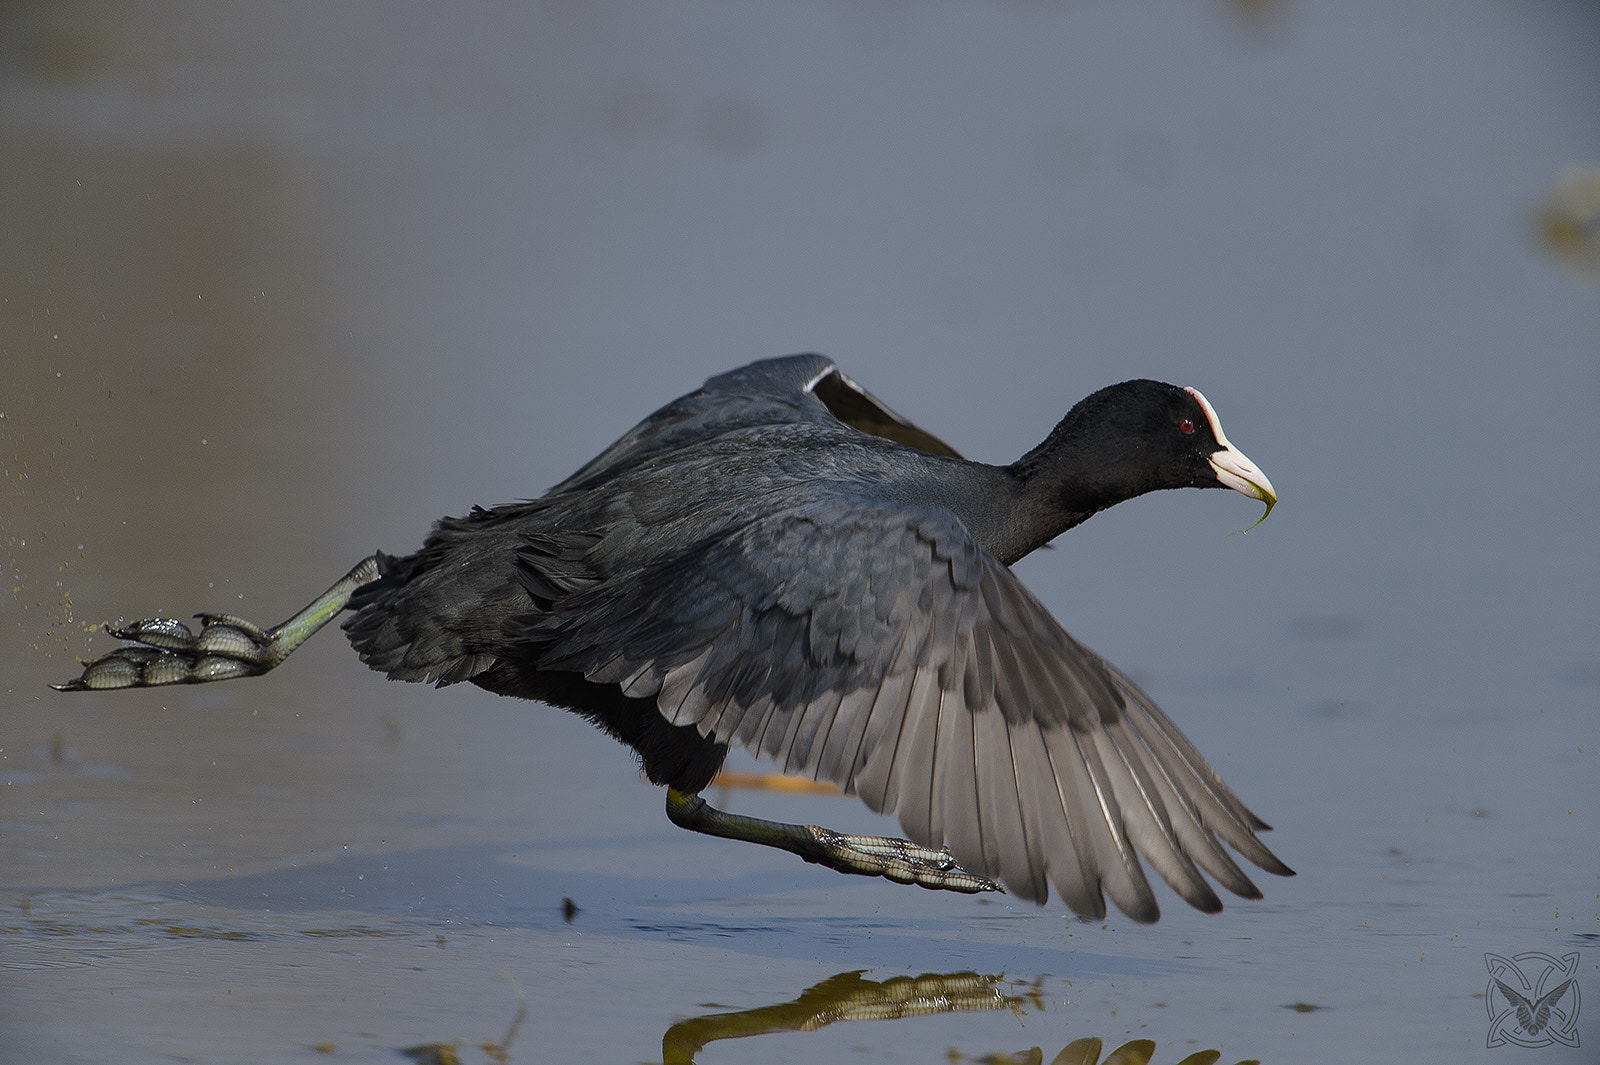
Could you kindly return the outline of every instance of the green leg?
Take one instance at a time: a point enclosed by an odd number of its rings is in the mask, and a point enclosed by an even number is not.
[[[900,838],[840,834],[818,826],[781,823],[720,811],[710,806],[699,796],[668,788],[666,812],[673,824],[696,832],[783,849],[814,863],[845,873],[884,877],[898,883],[968,893],[1004,890],[997,883],[962,869],[947,850],[933,850]]]
[[[107,631],[130,644],[86,663],[81,677],[52,687],[62,691],[102,690],[184,683],[197,683],[257,675],[272,669],[343,610],[357,589],[379,578],[375,555],[364,560],[299,613],[266,631],[245,619],[224,614],[199,614],[202,630],[195,635],[184,622],[166,618],[152,618],[128,624],[107,625]]]

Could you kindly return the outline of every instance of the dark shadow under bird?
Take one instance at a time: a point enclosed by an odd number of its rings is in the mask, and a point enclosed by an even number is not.
[[[266,672],[337,615],[363,662],[395,679],[476,686],[577,711],[637,751],[648,779],[668,788],[668,816],[686,828],[783,848],[838,870],[965,892],[999,889],[1043,903],[1051,885],[1079,915],[1104,917],[1106,895],[1130,918],[1148,923],[1160,914],[1140,856],[1185,900],[1208,913],[1222,908],[1204,873],[1243,898],[1261,895],[1222,844],[1273,874],[1292,875],[1255,834],[1267,825],[1250,812],[1157,706],[1122,673],[1072,638],[1008,566],[1099,511],[1154,489],[1231,488],[1273,506],[1271,482],[1226,439],[1214,409],[1198,391],[1141,379],[1110,386],[1077,403],[1040,445],[1008,467],[970,462],[872,397],[821,355],[767,359],[722,375],[654,413],[543,498],[441,520],[416,554],[371,556],[293,618],[268,630],[231,615],[202,615],[200,632],[165,617],[109,627],[129,644],[91,663],[64,691],[220,680]],[[897,811],[909,841],[757,820],[712,809],[699,797],[735,744],[789,772],[835,783],[879,812]]]

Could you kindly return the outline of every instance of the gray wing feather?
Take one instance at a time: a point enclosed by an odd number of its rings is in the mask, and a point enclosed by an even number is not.
[[[1253,833],[1269,827],[1243,805],[1187,739],[1146,694],[1107,664],[1105,668],[1127,698],[1125,721],[1143,737],[1147,751],[1154,756],[1179,793],[1190,798],[1203,831],[1221,838],[1258,866],[1279,875],[1289,875],[1289,871]],[[1253,889],[1245,897],[1260,897]]]
[[[878,688],[862,687],[842,695],[839,709],[799,770],[802,775],[821,780],[848,780],[852,774],[847,757],[852,760],[859,747],[861,735],[878,694]]]
[[[1051,881],[1067,903],[1080,915],[1097,919],[1105,917],[1100,871],[1089,819],[1092,813],[1079,798],[1079,783],[1085,771],[1071,747],[1071,737],[1063,730],[1047,731],[1041,726],[1036,726],[1038,746],[1049,768],[1048,775],[1034,785],[1043,800],[1040,804],[1043,814],[1054,827],[1058,836],[1064,834],[1070,844],[1069,849],[1057,851],[1051,865]]]
[[[1055,734],[1067,738],[1075,749],[1078,761],[1065,763],[1078,772],[1069,771],[1078,790],[1077,801],[1093,846],[1095,860],[1105,894],[1129,916],[1140,922],[1153,922],[1159,915],[1155,900],[1126,832],[1120,807],[1111,789],[1107,771],[1094,746],[1093,733],[1067,728]]]
[[[1043,901],[1048,893],[1046,879],[1054,883],[1064,900],[1080,913],[1089,913],[1094,905],[1087,900],[1099,898],[1099,879],[1084,837],[1074,834],[1075,821],[1062,789],[1044,733],[1037,722],[1018,724],[1013,745],[1014,773],[1022,799],[1027,834],[1040,855],[1026,893],[1019,884],[1012,891],[1034,901]]]
[[[967,711],[958,678],[953,686],[942,685],[934,759],[934,771],[928,804],[934,816],[929,837],[953,842],[960,841],[976,867],[998,867],[998,861],[990,858],[994,842],[988,839],[978,799],[977,756],[972,714]]]
[[[1112,794],[1122,815],[1125,831],[1135,851],[1150,862],[1159,874],[1192,905],[1205,912],[1218,912],[1222,907],[1220,901],[1201,876],[1192,861],[1185,857],[1171,827],[1165,805],[1153,780],[1140,776],[1146,767],[1119,745],[1110,729],[1090,734],[1100,760],[1108,775]]]
[[[1011,726],[1000,713],[992,713],[970,714],[975,748],[974,770],[978,806],[984,826],[984,858],[999,870],[1000,880],[1016,885],[1016,894],[1034,900],[1042,900],[1048,894],[1046,852],[1043,848],[1044,834],[1036,822],[1030,827],[1030,813],[1034,805],[1026,797]],[[995,772],[983,772],[984,765],[1000,767]]]
[[[934,766],[926,760],[935,747],[930,725],[935,722],[941,698],[934,667],[920,666],[911,669],[905,700],[898,715],[883,714],[881,737],[875,740],[871,731],[864,738],[865,763],[854,784],[869,807],[884,814],[898,809],[902,825],[913,840],[934,839],[926,833],[931,819],[930,798]],[[918,761],[918,752],[923,752],[923,760]],[[879,708],[874,707],[875,724]],[[940,846],[944,840],[929,845]]]
[[[1245,898],[1259,898],[1261,893],[1218,844],[1214,836],[1206,831],[1192,802],[1178,790],[1144,740],[1123,720],[1108,726],[1123,756],[1140,767],[1134,772],[1139,780],[1153,789],[1162,802],[1168,817],[1168,822],[1179,856],[1194,863],[1214,877],[1232,892]]]
[[[840,782],[840,786],[859,795],[871,810],[881,813],[892,810],[885,780],[875,785],[873,780],[864,777],[871,754],[883,747],[890,728],[896,730],[893,743],[897,743],[918,674],[914,668],[882,678],[858,728],[852,723],[840,747],[842,774],[825,778]],[[890,759],[880,756],[879,765],[886,765]]]
[[[1147,696],[1120,673],[1074,640],[1006,567],[982,551],[952,514],[850,498],[812,503],[756,521],[693,547],[675,560],[584,586],[529,625],[543,644],[542,668],[579,670],[595,681],[620,684],[628,695],[654,699],[662,716],[774,761],[785,770],[836,783],[879,812],[897,811],[908,837],[926,846],[947,846],[968,870],[999,879],[1022,898],[1044,901],[1050,883],[1076,911],[1104,916],[1104,894],[1136,921],[1154,920],[1159,910],[1138,858],[1141,854],[1188,901],[1206,911],[1221,907],[1201,869],[1240,895],[1259,894],[1219,844],[1221,839],[1267,870],[1287,871],[1253,834],[1264,825],[1249,812]]]

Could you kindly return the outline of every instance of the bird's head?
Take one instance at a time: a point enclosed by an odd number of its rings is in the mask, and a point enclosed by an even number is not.
[[[1269,513],[1278,499],[1269,479],[1253,462],[1228,441],[1214,408],[1199,391],[1150,380],[1132,380],[1101,389],[1074,406],[1045,443],[1024,459],[1031,472],[1054,468],[1066,508],[1093,511],[1151,491],[1183,487],[1230,488],[1265,503]]]

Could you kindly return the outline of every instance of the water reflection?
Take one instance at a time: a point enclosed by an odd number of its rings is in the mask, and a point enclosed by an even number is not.
[[[818,1030],[839,1021],[893,1020],[948,1012],[1006,1010],[1020,1012],[1028,1005],[1042,1012],[1045,1006],[1035,984],[1021,994],[1008,994],[1002,987],[1003,977],[968,972],[899,977],[880,982],[864,979],[860,970],[838,974],[807,989],[792,1001],[736,1012],[708,1014],[674,1024],[662,1038],[664,1065],[692,1065],[695,1055],[711,1042],[783,1032]]]
[[[1073,1041],[1051,1060],[1051,1065],[1113,1065],[1149,1065],[1157,1047],[1152,1040],[1132,1040],[1115,1049],[1102,1060],[1099,1056],[1103,1044],[1099,1038],[1087,1038]],[[1043,1062],[1042,1052],[1036,1047],[1030,1053],[1015,1057],[1000,1055],[987,1057],[984,1064],[1003,1065],[1032,1065]],[[1218,1050],[1204,1050],[1188,1055],[1176,1065],[1213,1065],[1222,1057]],[[1259,1065],[1253,1059],[1236,1065]]]
[[[1205,0],[1152,20],[1131,4],[757,4],[698,18],[639,2],[414,8],[377,20],[355,5],[228,5],[243,18],[184,18],[191,5],[88,3],[14,3],[0,46],[0,473],[0,666],[0,1027],[3,1061],[236,1060],[395,1060],[394,1047],[450,1038],[476,1064],[518,1008],[500,973],[525,981],[532,1015],[509,1052],[519,1062],[650,1059],[672,1020],[784,1001],[840,970],[1048,973],[1077,987],[1021,1031],[1007,1012],[965,1013],[709,1046],[700,1058],[935,1060],[950,1042],[969,1054],[1102,1033],[1087,1061],[1148,1033],[1162,1065],[1200,1048],[1168,1037],[1248,1031],[1229,1059],[1456,1062],[1485,1034],[1483,952],[1600,950],[1594,882],[1596,643],[1595,283],[1600,280],[1600,202],[1563,181],[1569,166],[1600,188],[1600,4],[1475,1],[1405,9],[1274,0]],[[502,501],[568,474],[555,456],[604,443],[658,400],[646,386],[797,346],[819,346],[908,389],[899,402],[991,458],[1075,383],[1156,373],[1248,397],[1303,506],[1262,528],[1248,579],[1230,566],[1240,542],[1139,520],[1090,529],[1039,569],[1060,609],[1097,625],[1096,646],[1162,649],[1137,665],[1221,735],[1252,735],[1227,758],[1280,798],[1274,820],[1319,844],[1292,896],[1195,930],[1063,927],[1059,913],[933,903],[674,838],[621,751],[567,716],[381,685],[332,644],[285,686],[67,709],[42,688],[87,645],[73,601],[252,609],[318,566],[350,560],[455,507]],[[1184,604],[1255,579],[1260,605],[1196,626]],[[1210,671],[1213,640],[1256,647],[1248,673]],[[1464,447],[1459,429],[1489,414],[1502,447]],[[601,383],[611,415],[576,403]]]
[[[861,970],[841,973],[810,987],[792,1001],[744,1011],[708,1014],[677,1023],[668,1029],[662,1040],[664,1065],[694,1065],[695,1055],[712,1042],[782,1032],[812,1032],[840,1021],[896,1020],[935,1014],[968,1011],[1046,1012],[1047,1006],[1039,981],[1027,983],[969,972],[891,978],[882,982],[864,979]],[[1157,1046],[1153,1040],[1134,1040],[1121,1045],[1102,1059],[1103,1042],[1097,1038],[1083,1038],[1067,1044],[1050,1061],[1051,1065],[1150,1065]],[[1045,1050],[1036,1046],[1018,1053],[996,1052],[974,1057],[951,1051],[946,1060],[994,1065],[1043,1065]],[[1189,1054],[1177,1065],[1212,1065],[1222,1057],[1216,1049]]]
[[[841,1021],[882,1021],[966,1011],[1046,1012],[1047,1006],[1038,981],[1028,983],[970,972],[895,977],[881,981],[865,979],[861,970],[839,973],[806,989],[793,1000],[742,1011],[709,1013],[673,1024],[662,1037],[662,1065],[694,1065],[696,1056],[712,1042],[787,1032],[815,1032]],[[1151,1065],[1157,1043],[1146,1039],[1128,1041],[1101,1058],[1104,1045],[1100,1038],[1082,1038],[1069,1043],[1050,1059],[1050,1065]],[[1045,1065],[1045,1050],[1036,1046],[1017,1052],[996,1051],[973,1056],[951,1050],[945,1055],[948,1062],[990,1065]],[[418,1065],[460,1065],[471,1058],[457,1042],[433,1042],[404,1048],[399,1052]],[[503,1038],[476,1044],[485,1060],[503,1065],[513,1060],[513,1045],[528,1012],[525,998],[519,1005]],[[1176,1065],[1213,1065],[1222,1058],[1219,1050],[1191,1052]]]

